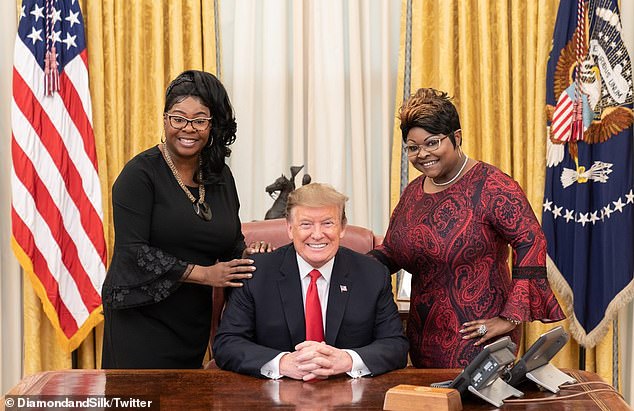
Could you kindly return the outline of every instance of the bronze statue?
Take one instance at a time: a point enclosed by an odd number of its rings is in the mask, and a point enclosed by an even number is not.
[[[265,220],[270,219],[282,218],[286,217],[285,213],[288,196],[295,188],[294,178],[304,166],[290,166],[291,174],[290,179],[282,175],[264,189],[275,200],[272,206],[266,213]],[[311,179],[310,175],[304,174],[302,181],[302,186],[310,183]]]

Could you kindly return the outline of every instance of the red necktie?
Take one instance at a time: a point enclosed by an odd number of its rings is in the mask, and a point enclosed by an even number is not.
[[[305,312],[306,334],[306,341],[315,341],[320,342],[324,341],[322,313],[316,281],[321,275],[318,270],[312,270],[309,274],[311,278],[311,281],[308,288],[306,296]]]

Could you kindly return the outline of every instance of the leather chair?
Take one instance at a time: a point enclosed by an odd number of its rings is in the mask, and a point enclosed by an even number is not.
[[[246,222],[242,224],[242,231],[245,237],[245,243],[248,245],[255,241],[267,241],[277,248],[290,242],[287,232],[286,219],[273,219],[269,220]],[[381,244],[383,237],[375,235],[371,230],[359,226],[347,225],[345,234],[341,241],[341,245],[364,254],[373,249],[376,245]]]
[[[286,219],[277,219],[247,222],[242,224],[242,230],[247,246],[253,242],[258,241],[263,241],[270,242],[272,246],[278,248],[290,242],[287,232]],[[381,244],[383,240],[383,236],[376,235],[370,230],[363,227],[351,225],[347,225],[345,234],[341,241],[341,245],[363,254],[371,250],[377,245]],[[210,352],[210,357],[213,357],[211,348],[225,303],[225,288],[214,288],[213,295],[213,302],[212,325],[209,348]]]

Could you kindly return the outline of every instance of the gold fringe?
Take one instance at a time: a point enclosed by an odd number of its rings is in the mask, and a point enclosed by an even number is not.
[[[29,278],[32,285],[43,306],[44,311],[56,332],[57,338],[60,345],[64,350],[70,353],[79,347],[79,346],[92,330],[97,325],[103,320],[103,310],[102,305],[96,307],[79,329],[75,333],[71,338],[67,337],[62,330],[57,313],[47,296],[46,289],[40,281],[39,277],[35,274],[31,259],[18,243],[14,236],[11,236],[11,246],[21,266]]]
[[[604,316],[600,323],[592,330],[588,334],[576,317],[574,311],[574,296],[571,288],[551,258],[547,255],[547,272],[549,281],[551,285],[557,292],[563,300],[562,306],[569,320],[569,329],[574,339],[582,346],[586,348],[591,348],[597,345],[606,335],[613,320],[617,317],[619,310],[628,304],[634,297],[634,280],[629,283],[623,290],[616,295],[608,305]]]

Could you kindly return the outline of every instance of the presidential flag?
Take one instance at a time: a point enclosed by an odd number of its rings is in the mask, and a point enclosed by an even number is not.
[[[621,38],[622,29],[617,0],[560,1],[548,67],[546,100],[549,119],[549,137],[547,143],[547,166],[542,221],[548,244],[548,268],[551,282],[558,291],[571,318],[570,333],[584,347],[593,347],[605,335],[618,310],[630,301],[634,292],[634,218],[632,106],[632,70],[630,58]]]
[[[12,116],[12,246],[15,253],[43,305],[44,310],[56,330],[63,347],[70,351],[76,348],[96,324],[102,320],[100,290],[105,276],[106,246],[104,241],[102,203],[93,130],[83,21],[78,2],[74,0],[23,0],[14,52]]]

